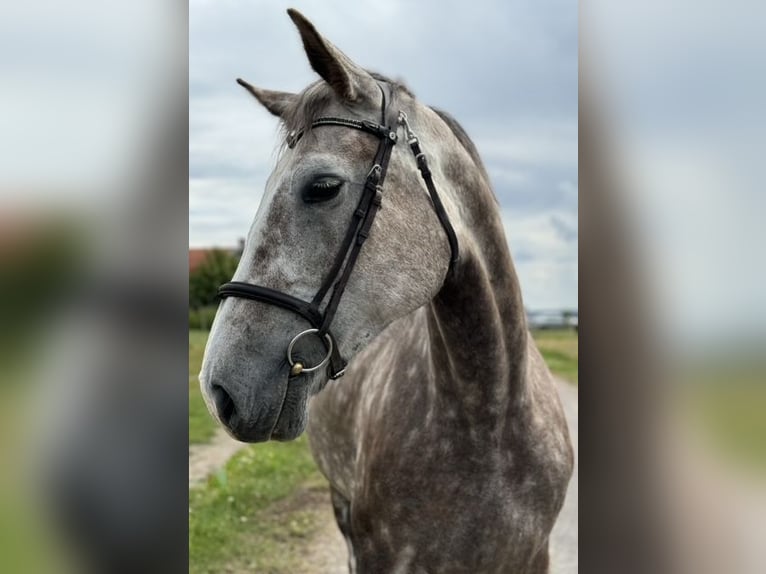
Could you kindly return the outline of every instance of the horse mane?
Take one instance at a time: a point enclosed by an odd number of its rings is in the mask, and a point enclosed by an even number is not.
[[[482,176],[491,189],[490,179],[477,148],[467,133],[457,120],[448,113],[437,108],[429,106],[429,108],[437,114],[447,125],[451,130],[455,136],[468,153]]]

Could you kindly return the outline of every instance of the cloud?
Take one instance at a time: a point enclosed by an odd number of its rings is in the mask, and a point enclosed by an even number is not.
[[[501,214],[507,238],[517,270],[526,308],[535,309],[577,308],[577,266],[578,244],[577,240],[578,228],[577,214],[564,211],[531,215],[519,215],[508,209],[502,209]]]
[[[207,178],[192,178],[189,182],[189,242],[191,247],[219,246],[223,247],[236,245],[239,238],[245,237],[261,200],[262,189],[254,185],[253,180],[226,178],[217,179]]]
[[[576,305],[576,246],[556,253],[555,269],[550,259],[564,237],[573,238],[571,223],[577,216],[577,26],[577,5],[563,1],[517,4],[497,0],[478,2],[406,2],[402,0],[361,5],[350,0],[328,0],[321,7],[307,1],[271,2],[268,6],[246,1],[214,2],[191,0],[190,15],[190,244],[233,244],[246,233],[273,163],[277,122],[232,81],[240,75],[258,86],[297,92],[316,79],[306,59],[296,30],[283,10],[293,5],[310,17],[320,31],[362,66],[405,81],[421,101],[445,110],[458,119],[475,142],[492,179],[501,208],[514,214],[508,234],[527,282],[542,295],[529,295],[547,306]]]

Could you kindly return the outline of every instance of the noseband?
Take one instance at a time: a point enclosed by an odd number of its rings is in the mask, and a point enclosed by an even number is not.
[[[312,327],[297,334],[288,345],[287,356],[291,376],[315,371],[328,364],[328,375],[330,379],[338,379],[344,374],[347,363],[341,356],[337,342],[329,329],[362,246],[370,233],[373,222],[382,202],[383,186],[393,148],[398,139],[397,132],[400,125],[404,127],[408,142],[431,199],[436,214],[447,235],[451,251],[450,271],[458,259],[458,245],[456,235],[433,182],[432,175],[417,138],[410,128],[406,114],[400,111],[396,118],[390,117],[386,96],[388,85],[378,83],[383,97],[381,112],[381,123],[333,117],[320,117],[313,122],[309,129],[325,126],[340,126],[359,130],[377,137],[380,141],[373,163],[364,183],[362,195],[353,216],[340,249],[322,285],[310,303],[277,290],[243,282],[229,282],[221,286],[218,293],[220,298],[239,297],[275,305],[291,311],[305,318]],[[293,358],[293,348],[300,339],[314,333],[325,343],[326,355],[320,363],[313,367],[307,367],[300,361]],[[287,141],[288,147],[293,148],[303,135],[303,130],[289,133]],[[320,305],[332,287],[332,293],[324,311],[320,311]]]

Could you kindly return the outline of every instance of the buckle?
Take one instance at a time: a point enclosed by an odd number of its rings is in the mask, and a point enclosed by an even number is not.
[[[328,375],[331,380],[336,380],[344,376],[346,371],[346,366],[336,373]]]
[[[388,129],[381,125],[368,120],[362,120],[361,123],[364,127],[365,130],[376,135],[380,137],[387,136]]]
[[[368,182],[371,181],[377,182],[380,176],[382,169],[381,165],[376,163],[372,167],[368,173],[366,179]]]

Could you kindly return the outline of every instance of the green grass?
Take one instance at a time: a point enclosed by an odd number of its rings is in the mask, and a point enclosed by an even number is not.
[[[200,371],[204,349],[208,335],[207,331],[189,330],[189,444],[195,444],[204,443],[210,440],[214,434],[217,426],[216,422],[209,413],[202,397],[197,376]]]
[[[571,329],[541,330],[531,332],[542,355],[550,369],[554,374],[573,384],[578,384],[578,333]]]
[[[326,485],[311,457],[305,435],[296,441],[285,443],[272,442],[250,446],[234,456],[220,472],[208,479],[207,483],[191,490],[189,507],[190,561],[190,572],[194,573],[251,571],[266,572],[290,572],[298,557],[293,550],[315,530],[315,515],[299,508],[279,507],[279,502],[289,497],[299,490],[326,489]]]

